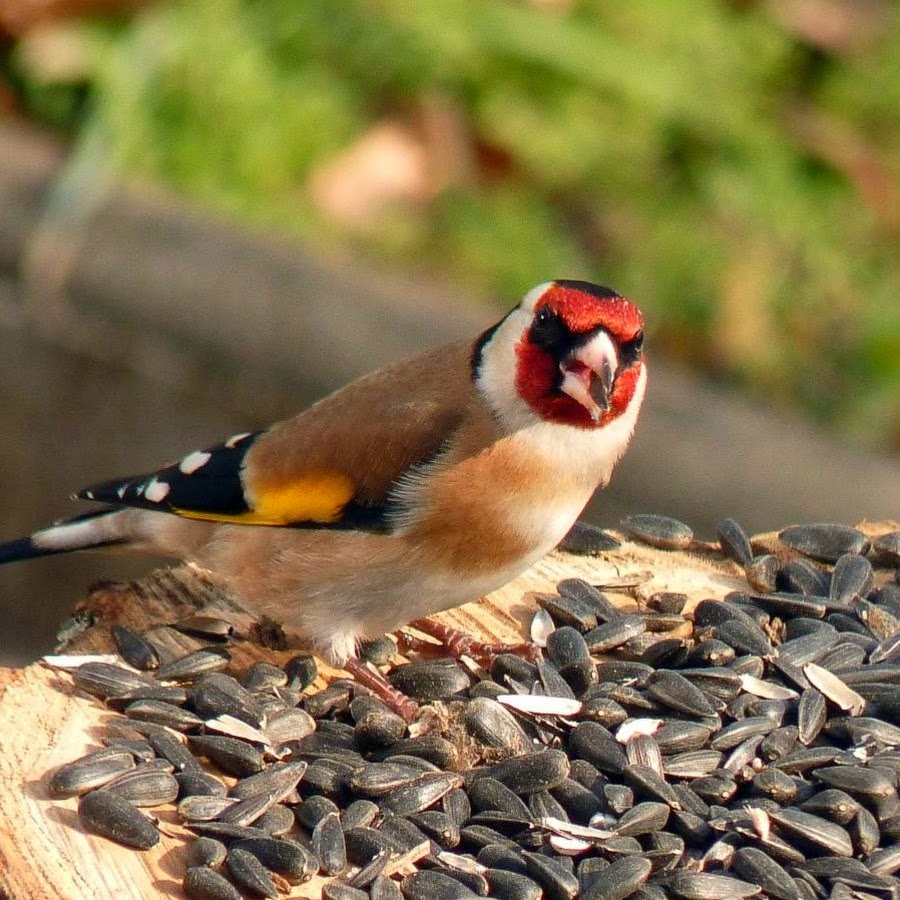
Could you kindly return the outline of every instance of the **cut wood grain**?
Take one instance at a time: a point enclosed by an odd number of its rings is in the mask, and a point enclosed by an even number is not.
[[[39,663],[23,669],[0,669],[0,895],[19,900],[54,897],[63,900],[183,897],[180,885],[184,870],[183,850],[186,835],[171,806],[152,811],[160,820],[162,839],[152,851],[136,852],[85,832],[76,816],[77,801],[50,798],[46,784],[51,771],[98,745],[106,722],[115,717],[100,701],[77,692],[69,675]],[[714,545],[697,543],[687,552],[666,552],[629,542],[597,558],[552,553],[515,581],[478,602],[442,613],[437,618],[484,641],[518,643],[527,635],[536,593],[551,592],[561,578],[580,577],[603,587],[616,605],[634,607],[659,590],[687,593],[689,609],[704,597],[722,598],[730,591],[747,588],[739,567],[720,556]],[[211,574],[189,566],[155,572],[140,582],[104,585],[94,589],[82,603],[98,621],[71,641],[66,653],[110,652],[109,626],[121,623],[145,632],[196,613],[199,609],[234,622],[238,636],[230,646],[236,671],[258,658],[281,664],[296,651],[288,634],[286,647],[272,649],[251,641],[254,619]],[[198,641],[165,629],[150,633],[174,656],[199,645]],[[791,555],[772,533],[754,538],[755,547],[776,551],[785,558]],[[294,887],[289,897],[321,897],[322,878]],[[321,662],[318,688],[341,673]],[[897,522],[859,526],[873,534],[897,528]]]

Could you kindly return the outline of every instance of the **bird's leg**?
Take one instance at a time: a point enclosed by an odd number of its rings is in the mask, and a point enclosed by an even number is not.
[[[344,670],[348,672],[359,684],[371,691],[374,696],[382,701],[391,709],[403,717],[405,721],[412,722],[418,713],[419,708],[417,703],[397,689],[376,669],[363,662],[356,657],[351,655],[343,665]]]
[[[502,653],[514,653],[533,661],[541,660],[541,649],[531,641],[514,644],[490,643],[478,640],[457,629],[432,619],[419,619],[409,623],[412,627],[439,640],[449,653],[457,658],[464,655],[487,661]]]

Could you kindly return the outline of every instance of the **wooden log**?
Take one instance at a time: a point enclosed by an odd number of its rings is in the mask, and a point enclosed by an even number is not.
[[[76,690],[68,673],[38,663],[23,669],[0,669],[0,895],[23,900],[42,898],[116,900],[162,896],[180,897],[186,833],[171,806],[153,811],[160,821],[162,839],[154,849],[139,853],[85,832],[76,815],[77,801],[50,798],[47,785],[52,770],[97,746],[107,721],[117,716],[95,699]],[[640,606],[656,591],[678,591],[688,595],[687,611],[705,597],[723,598],[730,591],[747,588],[739,566],[721,557],[717,545],[696,541],[687,552],[662,552],[637,543],[623,542],[619,548],[596,557],[581,557],[554,551],[516,580],[478,602],[442,613],[437,618],[482,640],[515,643],[526,639],[537,593],[552,591],[561,578],[580,577],[603,587],[608,595],[620,607]],[[254,659],[266,659],[280,665],[297,649],[293,647],[266,647],[249,639],[255,633],[254,619],[212,575],[191,566],[157,571],[138,583],[100,585],[79,605],[97,618],[97,623],[72,639],[66,653],[110,652],[110,625],[120,623],[145,631],[201,611],[228,619],[236,625],[237,637],[232,644],[235,670],[241,670]],[[173,654],[197,645],[195,641],[166,628],[152,633]],[[793,555],[771,533],[754,538],[754,548],[777,553],[785,560]],[[323,881],[318,877],[293,889],[289,897],[321,897]],[[321,662],[317,688],[341,674]],[[891,522],[858,526],[871,535],[900,527]]]

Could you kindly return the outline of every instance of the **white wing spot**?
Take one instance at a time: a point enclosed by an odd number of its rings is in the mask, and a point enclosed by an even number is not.
[[[180,461],[179,466],[180,472],[186,475],[191,475],[205,465],[210,459],[212,454],[205,451],[193,451],[186,456]]]
[[[128,485],[126,484],[118,488],[116,491],[117,494],[120,499],[123,499],[127,491]]]
[[[246,438],[250,436],[251,433],[240,433],[233,436],[226,440],[224,446],[227,448],[232,449],[239,443]]]
[[[85,498],[88,499],[92,500],[94,499],[94,495],[93,491],[85,491],[84,494]]]
[[[153,479],[146,486],[144,492],[144,496],[148,501],[156,503],[161,502],[170,493],[170,484]]]

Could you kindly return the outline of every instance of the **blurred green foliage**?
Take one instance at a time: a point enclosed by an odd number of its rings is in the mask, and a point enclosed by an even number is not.
[[[321,242],[351,242],[380,257],[452,277],[465,287],[509,301],[548,277],[584,277],[608,283],[640,301],[651,323],[651,343],[788,407],[801,408],[859,440],[885,447],[900,447],[900,37],[891,3],[865,0],[841,41],[785,16],[798,5],[727,0],[596,0],[518,3],[497,0],[188,0],[149,8],[125,25],[91,25],[90,104],[79,128],[102,135],[121,168],[164,181],[240,218]],[[435,112],[449,122],[456,141],[431,147],[451,157],[435,189],[419,197],[395,197],[374,209],[365,228],[347,227],[317,204],[309,180],[381,121],[403,122],[414,131]],[[31,104],[65,108],[54,89],[30,87]]]

